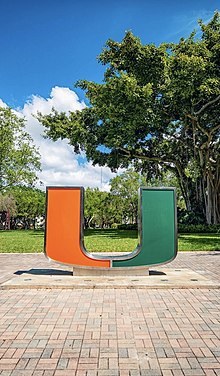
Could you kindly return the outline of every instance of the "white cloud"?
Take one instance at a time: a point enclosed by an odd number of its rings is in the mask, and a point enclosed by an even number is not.
[[[1,98],[0,101],[0,107],[4,108],[8,107],[7,106],[2,100]]]
[[[67,140],[59,140],[55,142],[43,138],[44,128],[33,115],[37,115],[37,111],[48,115],[53,107],[58,111],[67,112],[84,109],[85,103],[80,101],[76,93],[68,88],[60,87],[54,87],[51,92],[50,98],[43,98],[39,96],[34,96],[24,105],[23,109],[16,110],[18,115],[22,114],[26,119],[26,124],[27,130],[32,137],[36,146],[39,150],[41,155],[42,172],[38,174],[40,180],[43,184],[42,189],[49,185],[70,186],[98,187],[104,190],[108,190],[109,186],[108,181],[115,176],[109,169],[105,167],[93,166],[85,160],[85,154],[80,157],[73,153],[73,148],[68,144]],[[84,159],[85,163],[80,162]],[[0,105],[3,103],[0,99]]]
[[[183,13],[176,15],[176,14],[172,16],[172,20],[174,24],[173,30],[175,30],[175,31],[167,35],[167,39],[169,39],[175,37],[188,37],[194,29],[198,33],[197,37],[201,34],[200,30],[200,26],[198,24],[198,19],[202,19],[203,23],[207,24],[212,19],[213,15],[213,11],[202,10],[198,11],[193,11],[193,10],[189,13]]]

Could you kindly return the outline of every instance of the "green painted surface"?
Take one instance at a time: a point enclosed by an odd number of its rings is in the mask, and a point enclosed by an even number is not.
[[[175,195],[175,190],[171,188],[157,189],[146,189],[142,188],[140,193],[141,207],[140,213],[142,226],[140,237],[140,252],[133,258],[126,260],[114,260],[112,264],[113,267],[125,267],[161,264],[171,261],[176,255],[177,249],[176,218]]]

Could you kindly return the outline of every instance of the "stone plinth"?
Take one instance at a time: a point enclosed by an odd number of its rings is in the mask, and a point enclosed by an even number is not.
[[[113,276],[149,276],[149,268],[144,266],[145,267],[125,267],[119,268],[121,267],[113,268],[93,268],[76,266],[74,267],[73,268],[73,276],[106,276],[104,277]]]

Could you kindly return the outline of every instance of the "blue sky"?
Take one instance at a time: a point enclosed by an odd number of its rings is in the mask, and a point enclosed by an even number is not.
[[[1,21],[0,26],[1,55],[0,62],[0,106],[9,106],[15,109],[18,114],[25,117],[27,130],[32,137],[41,155],[42,172],[38,174],[39,180],[44,183],[38,186],[44,188],[48,185],[68,185],[97,187],[108,190],[109,180],[115,175],[106,167],[92,166],[83,154],[79,157],[75,155],[67,140],[53,142],[42,137],[44,130],[42,126],[33,115],[39,111],[45,114],[49,114],[53,106],[58,111],[73,111],[85,107],[83,92],[73,86],[79,78],[101,82],[103,78],[104,67],[97,62],[96,58],[109,38],[120,42],[129,29],[145,43],[153,43],[157,45],[163,42],[177,42],[181,36],[186,37],[197,27],[197,20],[201,17],[205,23],[213,16],[215,10],[219,8],[219,0],[150,0],[86,0],[82,1],[68,0],[0,0]]]
[[[82,1],[68,0],[18,0],[0,0],[1,17],[0,28],[1,48],[0,71],[0,98],[12,107],[22,106],[29,97],[34,94],[47,97],[50,93],[52,87],[57,86],[73,88],[74,83],[79,79],[86,79],[101,82],[103,75],[103,68],[96,59],[108,37],[119,41],[123,38],[126,30],[132,30],[134,34],[140,37],[143,43],[153,43],[158,44],[164,41],[176,41],[182,36],[187,36],[192,29],[196,27],[198,18],[209,19],[219,6],[219,0],[187,0],[183,1],[165,0],[86,0]],[[79,93],[82,98],[83,93]]]

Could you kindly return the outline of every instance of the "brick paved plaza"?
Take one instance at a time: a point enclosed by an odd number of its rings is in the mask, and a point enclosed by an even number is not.
[[[124,289],[109,289],[0,289],[0,376],[7,376],[142,376],[148,375],[157,376],[206,375],[210,376],[220,375],[220,292],[219,288],[211,289]],[[33,268],[70,271],[70,268],[47,261],[42,254],[0,254],[1,269],[0,284]],[[208,253],[179,253],[176,259],[168,266],[172,268],[187,268],[206,276],[220,285],[220,252]]]

